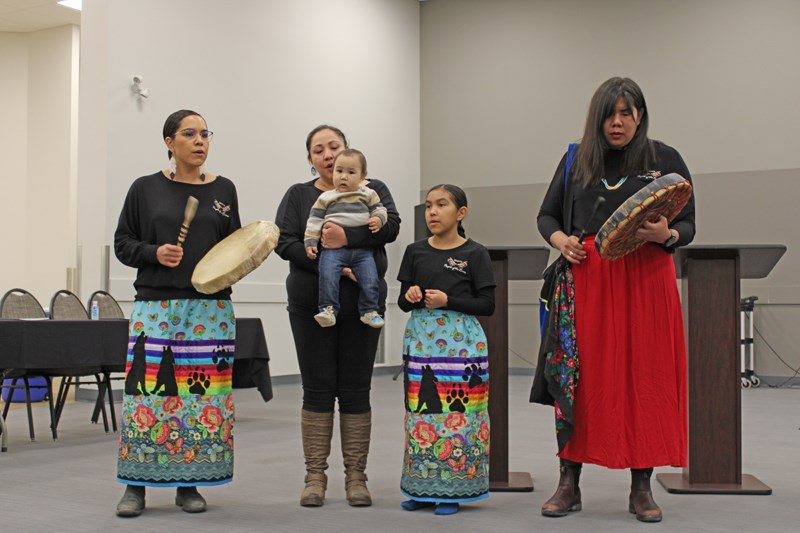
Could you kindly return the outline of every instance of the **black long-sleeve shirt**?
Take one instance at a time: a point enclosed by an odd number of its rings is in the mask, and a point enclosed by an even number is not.
[[[131,186],[125,200],[120,216],[114,239],[115,254],[122,264],[139,269],[134,284],[137,300],[186,299],[230,299],[231,288],[210,295],[201,294],[191,285],[191,277],[196,265],[214,245],[241,227],[236,188],[230,180],[220,175],[210,183],[194,184],[172,181],[160,171],[154,174],[138,178]],[[156,251],[162,244],[176,244],[183,220],[186,203],[189,196],[193,196],[199,200],[197,212],[192,222],[183,246],[184,254],[180,264],[174,268],[161,265],[156,258]]]
[[[445,308],[475,316],[488,316],[493,314],[495,307],[495,289],[496,283],[488,250],[482,245],[470,239],[456,248],[443,250],[432,247],[426,238],[409,245],[406,249],[397,278],[401,283],[401,290],[398,300],[398,306],[405,312],[424,307],[424,301],[413,303],[407,301],[405,295],[409,288],[416,285],[423,290],[434,289],[447,293],[448,301]]]
[[[557,231],[564,231],[571,235],[579,235],[585,227],[587,234],[596,234],[611,214],[632,195],[652,181],[655,177],[676,173],[691,182],[690,173],[679,153],[673,148],[655,140],[656,155],[655,168],[639,176],[628,176],[626,180],[618,189],[608,191],[602,183],[589,188],[583,188],[577,181],[578,177],[571,176],[565,192],[564,177],[566,162],[566,154],[562,158],[542,203],[536,222],[540,233],[549,244],[551,236]],[[695,206],[693,194],[688,203],[668,226],[679,232],[680,238],[669,250],[688,244],[693,240],[695,233]],[[608,150],[605,159],[605,172],[606,180],[611,187],[617,184],[623,177],[620,171],[623,152],[618,150]],[[564,225],[564,202],[565,194],[572,203],[572,224],[568,232]],[[603,196],[606,200],[592,220],[588,219],[597,196]]]
[[[308,317],[318,313],[318,278],[317,261],[307,258],[304,242],[304,235],[310,211],[314,203],[323,191],[315,187],[313,181],[293,185],[286,193],[279,206],[275,222],[281,232],[276,252],[279,256],[290,263],[290,271],[286,282],[288,301],[288,311]],[[397,239],[401,220],[388,187],[382,181],[371,179],[365,185],[377,192],[388,216],[387,221],[377,233],[373,233],[365,226],[344,228],[348,248],[372,248],[380,282],[379,312],[384,313],[387,290],[385,276],[388,266],[388,260],[384,246]],[[358,286],[348,278],[343,277],[340,283],[340,316],[358,316]]]

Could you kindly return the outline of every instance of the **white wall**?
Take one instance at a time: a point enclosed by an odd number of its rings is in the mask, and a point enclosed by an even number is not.
[[[90,186],[93,200],[105,189],[104,208],[79,210],[79,242],[83,245],[84,265],[83,287],[86,295],[99,285],[98,250],[101,243],[111,244],[121,204],[132,180],[166,166],[167,159],[160,131],[167,114],[185,107],[202,113],[215,133],[206,167],[233,179],[238,188],[243,224],[258,219],[273,220],[282,195],[291,184],[311,178],[304,145],[307,132],[321,122],[341,126],[354,146],[365,151],[372,176],[387,182],[403,217],[410,219],[411,207],[416,202],[419,188],[419,3],[415,0],[380,2],[369,0],[322,0],[216,2],[211,0],[112,2],[85,0],[82,22],[81,191]],[[296,357],[288,323],[284,282],[289,266],[276,255],[233,289],[237,315],[262,317],[267,332],[273,375],[297,373]],[[131,299],[135,272],[112,260],[112,293]],[[390,273],[397,271],[404,246],[413,239],[410,222],[402,226],[400,242],[389,246]],[[394,354],[401,341],[403,318],[391,319],[386,334],[387,353]],[[141,75],[151,96],[143,102],[130,92],[132,75]]]
[[[694,177],[698,208],[696,244],[787,244],[788,252],[766,280],[743,281],[742,296],[759,295],[755,323],[793,368],[800,367],[798,316],[800,312],[800,238],[796,233],[797,210],[790,206],[800,193],[800,154],[797,131],[800,115],[798,52],[800,48],[800,2],[789,0],[675,0],[671,1],[637,0],[492,0],[435,0],[421,4],[422,189],[449,180],[468,188],[471,211],[466,223],[467,231],[486,244],[545,245],[534,224],[545,188],[568,144],[581,136],[589,100],[600,83],[612,76],[630,76],[642,86],[651,116],[650,135],[679,149]],[[538,349],[538,282],[513,282],[510,297],[510,348],[532,361]],[[761,369],[774,375],[793,375],[758,337],[755,348]],[[509,366],[530,366],[513,353],[509,353]],[[512,217],[496,217],[497,209],[516,214]]]
[[[651,135],[678,148],[694,174],[800,167],[796,128],[800,118],[800,102],[796,94],[800,79],[796,56],[800,46],[800,3],[793,0],[679,0],[665,1],[643,0],[494,0],[437,0],[421,4],[422,72],[422,181],[427,186],[446,180],[456,180],[468,187],[548,182],[569,141],[580,138],[590,97],[603,81],[615,75],[629,76],[642,85],[651,114]]]
[[[28,173],[28,209],[26,223],[28,236],[27,271],[30,286],[43,288],[37,291],[41,298],[48,298],[57,290],[66,287],[66,268],[75,265],[76,230],[74,222],[74,189],[77,153],[74,146],[77,96],[74,84],[78,68],[74,52],[79,46],[77,26],[63,26],[35,33],[31,36],[29,47]]]
[[[89,0],[84,2],[81,20],[79,135],[78,196],[77,237],[81,251],[81,299],[87,298],[96,290],[104,288],[105,273],[101,268],[101,249],[112,244],[112,235],[109,231],[109,210],[107,204],[107,182],[110,176],[107,151],[109,124],[108,120],[107,53],[109,31],[107,25],[107,3],[101,0]]]
[[[770,169],[800,169],[794,126],[800,118],[800,103],[794,96],[800,74],[795,68],[800,4],[791,0],[677,0],[670,2],[639,0],[482,0],[397,0],[195,1],[85,2],[82,24],[77,242],[83,249],[82,297],[100,286],[100,245],[110,244],[121,202],[130,181],[165,164],[160,128],[167,113],[184,106],[203,112],[216,134],[208,168],[232,177],[240,189],[243,220],[271,219],[287,185],[308,178],[303,142],[308,129],[323,121],[340,125],[369,157],[373,175],[388,181],[405,221],[399,242],[389,247],[392,273],[411,235],[412,205],[418,202],[418,190],[443,180],[475,188],[547,183],[568,140],[579,138],[588,101],[597,84],[613,74],[629,75],[643,85],[653,118],[651,134],[679,148],[699,182],[700,242],[728,205],[703,188],[702,176],[758,170],[767,183],[753,182],[752,187],[773,187]],[[0,34],[1,144],[6,172],[0,176],[8,200],[0,216],[3,240],[14,260],[0,262],[3,287],[30,286],[44,299],[61,286],[75,247],[66,246],[73,218],[37,201],[46,192],[69,194],[71,160],[58,165],[59,183],[23,178],[32,164],[49,176],[41,147],[64,143],[60,133],[74,127],[68,107],[59,108],[54,137],[48,143],[43,119],[28,114],[49,98],[27,92],[28,75],[60,91],[75,74],[31,66],[28,57],[32,34]],[[285,312],[285,263],[273,256],[234,291],[240,315],[261,316],[267,325],[275,373],[296,372]],[[511,347],[519,351],[515,330],[527,330],[536,291],[525,288],[513,298]],[[112,261],[113,290],[130,298],[134,272]],[[386,346],[390,357],[396,353],[404,316],[390,307]],[[142,75],[152,97],[140,103],[129,91],[131,75]],[[778,308],[761,315],[777,322],[765,329],[795,333]],[[793,224],[780,224],[773,241],[782,242]],[[541,244],[532,226],[525,242],[514,239],[513,244]],[[800,191],[774,190],[784,198]],[[530,209],[535,211],[540,198],[530,197]],[[768,217],[750,215],[755,226]],[[30,134],[32,121],[43,136]],[[56,29],[63,41],[76,39]]]
[[[25,267],[25,259],[27,252],[25,226],[27,207],[27,135],[28,129],[27,118],[28,60],[27,55],[28,47],[26,34],[8,33],[0,33],[0,117],[3,117],[0,129],[0,144],[4,169],[0,174],[0,183],[4,192],[4,207],[0,211],[0,230],[4,250],[4,260],[0,261],[0,287],[3,293],[17,284],[22,285],[26,284]]]
[[[23,287],[30,291],[46,306],[55,291],[65,287],[67,268],[75,265],[76,233],[74,223],[77,165],[76,134],[78,29],[74,25],[21,34],[0,34],[0,56],[3,93],[0,114],[3,118],[0,144],[3,148],[3,190],[7,194],[0,219],[3,229],[3,245],[9,255],[0,267],[0,289]]]

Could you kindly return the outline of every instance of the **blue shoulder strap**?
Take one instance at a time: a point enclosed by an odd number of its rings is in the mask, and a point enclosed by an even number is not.
[[[569,209],[567,209],[567,204],[568,200],[567,195],[570,170],[574,159],[576,155],[579,144],[577,143],[570,143],[568,147],[565,169],[564,184],[564,203],[563,210],[564,216],[565,230],[568,235],[571,233],[571,204]]]
[[[566,162],[564,184],[564,190],[566,191],[567,188],[568,178],[572,163],[576,155],[578,143],[571,143],[568,147],[567,157]]]
[[[548,319],[549,307],[549,299],[552,295],[552,291],[554,278],[552,276],[557,263],[562,259],[559,254],[559,259],[550,264],[544,272],[543,277],[545,281],[541,291],[539,299],[540,303],[540,334],[544,336],[546,323]],[[576,154],[578,145],[577,143],[571,143],[568,148],[566,161],[564,183],[564,203],[562,207],[563,213],[565,217],[565,223],[571,224],[571,210],[566,210],[569,175],[571,166]],[[569,235],[570,228],[565,228]]]

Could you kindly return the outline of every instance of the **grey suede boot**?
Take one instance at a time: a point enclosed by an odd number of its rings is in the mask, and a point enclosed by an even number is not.
[[[372,506],[372,499],[366,484],[367,478],[365,472],[370,445],[371,429],[371,412],[356,414],[340,414],[340,425],[343,460],[345,468],[345,485],[347,502],[352,506]]]
[[[116,515],[120,517],[135,517],[140,515],[143,511],[145,507],[145,487],[143,486],[126,485],[125,493],[119,502],[116,509]]]
[[[206,511],[206,501],[199,493],[196,487],[191,486],[189,487],[178,487],[177,489],[175,502],[177,506],[182,507],[183,511],[190,513],[198,513]]]
[[[327,486],[327,476],[324,471],[328,468],[327,459],[330,453],[333,427],[334,412],[320,413],[302,410],[301,415],[301,431],[306,467],[305,486],[300,499],[300,506],[317,507],[323,505]]]

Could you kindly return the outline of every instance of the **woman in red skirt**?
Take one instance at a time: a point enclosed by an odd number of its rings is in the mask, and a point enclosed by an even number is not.
[[[583,462],[632,471],[629,509],[640,521],[660,522],[662,512],[653,499],[649,480],[655,466],[686,467],[687,441],[686,354],[682,315],[672,256],[673,249],[691,242],[695,233],[693,197],[671,223],[664,216],[637,229],[637,236],[648,242],[632,253],[613,262],[601,259],[595,249],[593,236],[609,216],[632,195],[656,178],[673,172],[691,181],[689,172],[677,150],[647,137],[649,113],[640,87],[629,78],[612,78],[602,84],[592,98],[582,139],[572,158],[564,155],[544,199],[537,218],[539,232],[569,263],[569,305],[574,307],[574,328],[570,331],[576,351],[569,345],[559,361],[569,373],[568,402],[556,400],[556,423],[559,434],[560,482],[554,495],[541,507],[544,516],[562,516],[581,509],[581,495],[578,483]],[[592,218],[592,208],[599,195],[606,199]],[[581,244],[578,235],[584,228],[590,236]]]

